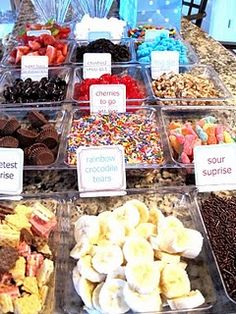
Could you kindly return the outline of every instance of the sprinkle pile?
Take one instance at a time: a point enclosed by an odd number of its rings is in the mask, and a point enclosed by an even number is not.
[[[170,38],[165,34],[161,34],[159,38],[158,36],[155,40],[141,43],[142,44],[138,45],[137,52],[137,58],[138,62],[143,63],[150,63],[151,61],[151,52],[154,51],[178,51],[179,53],[179,63],[182,64],[188,64],[189,62],[187,55],[187,48],[180,40],[172,38]]]
[[[131,28],[128,32],[128,37],[134,38],[137,39],[141,39],[145,37],[145,34],[147,30],[163,30],[167,28],[164,28],[166,27],[151,25],[147,24],[145,25],[141,25],[136,28],[132,29]],[[169,30],[169,36],[171,37],[175,37],[176,35],[176,30],[172,28],[173,29],[166,29],[168,30]]]
[[[207,117],[197,120],[193,122],[187,121],[184,123],[177,121],[171,121],[168,126],[169,140],[171,147],[173,148],[174,158],[183,163],[188,164],[192,163],[194,158],[193,154],[193,150],[195,146],[203,145],[222,144],[236,143],[236,133],[223,124],[217,122],[217,118],[213,116],[207,116]]]
[[[125,159],[126,163],[133,164],[145,163],[148,164],[161,164],[164,160],[160,136],[155,118],[150,117],[143,113],[122,113],[112,112],[108,115],[97,114],[95,115],[86,115],[78,119],[74,119],[68,136],[67,145],[67,158],[66,162],[70,165],[76,165],[76,151],[79,146],[91,146],[114,145],[123,145],[125,152]]]

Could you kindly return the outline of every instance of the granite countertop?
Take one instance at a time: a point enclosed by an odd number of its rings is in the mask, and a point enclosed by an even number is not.
[[[191,44],[197,53],[201,63],[211,65],[218,73],[220,77],[234,97],[235,98],[231,100],[226,104],[236,104],[236,57],[229,51],[224,48],[221,44],[210,37],[204,32],[193,24],[185,19],[183,19],[181,33],[185,40]],[[77,190],[77,184],[76,171],[69,170],[54,171],[29,171],[24,173],[24,190],[26,193],[47,192],[57,192],[71,190]],[[188,183],[193,183],[193,176],[184,170],[180,170],[173,169],[167,170],[163,170],[145,171],[141,173],[128,172],[127,185],[129,188],[136,187],[151,187],[170,184],[171,182],[175,185],[178,185]],[[13,36],[23,27],[26,22],[35,22],[37,19],[33,6],[30,0],[23,0],[16,25],[13,31]]]

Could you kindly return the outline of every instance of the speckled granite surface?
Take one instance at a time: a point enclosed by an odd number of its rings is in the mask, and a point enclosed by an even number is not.
[[[236,61],[236,57],[228,51],[220,44],[211,38],[197,27],[184,19],[182,25],[182,35],[195,49],[200,59],[200,63],[212,65],[219,74],[224,83],[235,97],[235,99],[229,102],[229,104],[236,104]],[[62,191],[73,190],[77,190],[77,182],[76,173],[73,171],[47,171],[43,172],[37,171],[24,172],[24,191],[28,193]],[[171,171],[163,170],[159,171],[155,170],[146,172],[139,176],[129,173],[127,183],[128,187],[145,187],[163,185],[173,183],[174,185],[178,185],[188,183],[193,183],[192,176],[186,174],[185,170],[169,170]],[[30,0],[23,0],[17,23],[12,34],[14,35],[23,27],[26,22],[35,22],[37,18],[34,11],[33,6]]]

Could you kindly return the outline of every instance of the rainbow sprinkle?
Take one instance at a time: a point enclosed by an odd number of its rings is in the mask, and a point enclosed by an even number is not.
[[[143,112],[137,113],[121,113],[113,112],[107,115],[102,114],[90,115],[86,115],[73,120],[70,132],[67,139],[67,158],[66,162],[70,165],[76,165],[76,151],[79,146],[91,146],[114,145],[123,145],[125,152],[125,161],[129,164],[161,164],[164,160],[160,136],[155,116],[149,116]]]

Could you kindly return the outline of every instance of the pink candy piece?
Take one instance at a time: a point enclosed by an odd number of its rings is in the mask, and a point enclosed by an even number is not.
[[[215,133],[216,129],[215,125],[210,125],[212,126],[208,126],[205,131],[206,131],[206,132],[208,136],[207,144],[209,144],[207,145],[217,144],[217,139]]]
[[[176,133],[174,134],[179,144],[183,145],[185,142],[185,136],[181,134]]]
[[[182,146],[177,140],[175,135],[170,135],[169,138],[170,143],[173,148],[174,149],[176,153],[180,154],[181,150],[182,150]]]
[[[193,155],[193,145],[195,138],[193,135],[186,135],[185,138],[184,146],[183,147],[183,151],[186,155],[191,156]]]
[[[194,131],[192,126],[190,122],[186,122],[184,126],[182,128],[182,134],[185,135],[192,135],[196,138],[198,137],[195,131]]]
[[[216,132],[216,137],[219,144],[225,143],[224,142],[224,127],[221,125],[217,125],[216,127],[215,134]]]
[[[26,261],[27,259],[26,270],[26,275],[32,277],[36,276],[38,270],[41,266],[43,262],[44,258],[42,254],[38,253],[32,253],[31,255],[27,256]]]
[[[182,152],[181,157],[182,158],[180,158],[182,163],[186,164],[190,164],[191,162],[189,158],[185,152]]]

